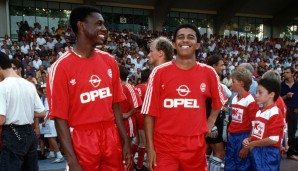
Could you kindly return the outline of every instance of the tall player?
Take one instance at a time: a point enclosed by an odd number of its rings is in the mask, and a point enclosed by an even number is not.
[[[150,65],[154,65],[155,67],[159,65],[172,60],[174,50],[171,41],[164,37],[159,37],[155,39],[150,43],[150,52],[148,55],[149,59],[149,63]],[[145,116],[141,114],[139,110],[135,116],[136,116],[137,125],[138,133],[138,145],[134,144],[133,145],[134,149],[138,148],[138,158],[136,171],[141,170],[143,167],[145,171],[145,169],[143,165],[144,157],[145,153],[146,141],[144,129],[144,120]],[[136,87],[143,101],[145,95],[148,83],[148,79],[151,72],[148,68],[147,70],[142,71],[141,76],[141,80],[142,84],[137,85]]]
[[[70,171],[78,170],[91,171],[107,170],[120,171],[130,167],[131,163],[131,156],[129,139],[126,134],[119,102],[125,100],[125,96],[120,83],[118,66],[113,57],[106,53],[95,49],[97,45],[103,43],[107,29],[104,25],[104,20],[98,9],[90,6],[80,6],[72,10],[70,17],[70,22],[72,29],[77,37],[77,41],[73,50],[68,51],[62,56],[52,65],[49,77],[49,89],[48,98],[50,102],[51,111],[50,116],[55,122],[59,138],[67,158]],[[73,128],[72,134],[69,127]],[[119,134],[122,140],[120,142]]]
[[[206,144],[210,146],[209,150],[207,145],[207,156],[210,149],[210,147],[213,152],[213,156],[210,160],[209,170],[212,171],[219,171],[223,160],[225,155],[225,150],[223,138],[223,132],[225,113],[224,109],[227,109],[228,101],[227,101],[221,111],[215,123],[215,127],[213,128],[212,133],[216,131],[216,134],[210,134],[210,136],[206,138]],[[218,55],[213,55],[208,57],[207,64],[208,65],[214,68],[219,77],[222,75],[223,67],[224,63],[222,57]],[[223,84],[221,84],[222,87],[227,98],[231,98],[232,92]],[[206,102],[207,113],[207,117],[209,116],[209,112],[211,109],[211,100],[209,97]]]
[[[220,84],[219,79],[215,71],[210,67],[204,64],[196,63],[196,52],[200,46],[200,34],[196,26],[185,24],[178,27],[174,34],[174,47],[177,52],[177,59],[158,66],[151,73],[141,113],[146,114],[145,119],[145,130],[147,142],[147,165],[149,169],[154,171],[169,170],[173,171],[178,170],[207,170],[207,166],[205,152],[205,133],[210,132],[212,128],[225,99]],[[205,104],[206,97],[212,97],[212,110],[207,124]]]

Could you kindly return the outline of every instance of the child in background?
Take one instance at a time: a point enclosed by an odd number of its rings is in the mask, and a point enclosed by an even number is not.
[[[233,72],[232,77],[232,91],[236,92],[239,94],[232,99],[232,119],[230,125],[228,129],[229,134],[227,143],[225,159],[225,170],[228,171],[242,170],[245,171],[250,170],[250,163],[248,155],[249,149],[242,147],[242,142],[245,138],[249,137],[251,128],[251,123],[255,116],[255,115],[259,108],[253,96],[249,91],[250,86],[252,82],[252,75],[247,69],[243,68],[239,68]]]
[[[280,94],[280,84],[275,80],[263,78],[258,83],[256,99],[258,103],[263,105],[263,108],[256,113],[256,116],[252,124],[253,126],[251,136],[243,141],[243,146],[251,151],[251,170],[271,170],[280,171],[280,159],[281,161],[280,150],[281,143],[283,136],[284,122],[284,118],[282,114],[280,109],[276,105],[276,101]]]

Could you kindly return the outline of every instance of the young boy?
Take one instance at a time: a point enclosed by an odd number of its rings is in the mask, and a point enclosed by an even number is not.
[[[262,78],[259,82],[257,89],[256,99],[258,103],[263,105],[263,108],[256,113],[256,117],[252,123],[253,127],[251,137],[247,138],[243,141],[243,145],[251,151],[251,170],[273,170],[280,171],[280,161],[281,157],[279,152],[283,136],[284,120],[283,116],[280,110],[275,103],[278,98],[280,94],[280,85],[277,81],[272,79]]]
[[[239,94],[232,99],[232,119],[230,125],[228,129],[229,134],[227,143],[225,159],[225,171],[244,170],[250,170],[250,162],[248,156],[249,149],[243,147],[242,142],[245,138],[249,137],[251,128],[251,122],[254,118],[255,115],[258,110],[258,106],[249,90],[252,80],[252,75],[247,69],[243,68],[239,68],[233,72],[232,77],[232,91],[236,92]]]

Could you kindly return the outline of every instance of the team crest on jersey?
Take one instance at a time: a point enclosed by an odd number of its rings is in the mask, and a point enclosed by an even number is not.
[[[252,123],[253,127],[252,136],[254,136],[260,139],[264,138],[263,137],[264,132],[265,128],[265,124],[263,122],[257,121],[253,121]]]
[[[205,83],[201,83],[200,88],[201,92],[205,92],[206,90],[206,84]]]
[[[109,69],[107,71],[109,77],[112,78],[112,71],[113,70]]]
[[[96,75],[92,75],[89,81],[93,87],[98,87],[100,85],[101,79]]]
[[[179,89],[176,89],[179,95],[183,97],[189,94],[190,92],[189,88],[185,85],[182,85],[177,88]]]
[[[232,120],[233,122],[242,123],[243,113],[243,109],[236,108],[232,108]]]

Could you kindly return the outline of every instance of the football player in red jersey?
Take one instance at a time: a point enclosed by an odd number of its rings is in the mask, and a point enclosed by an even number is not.
[[[210,66],[196,62],[196,52],[200,46],[200,34],[196,26],[185,24],[178,27],[174,34],[174,47],[177,51],[176,60],[164,63],[154,68],[150,76],[148,85],[141,112],[142,114],[146,114],[145,119],[145,129],[147,144],[147,165],[150,170],[159,171],[172,170],[170,171],[187,170],[193,171],[200,170],[207,170],[207,166],[205,152],[205,134],[211,131],[219,112],[225,101],[217,74]],[[212,97],[212,110],[207,123],[206,115],[205,101],[207,97]]]
[[[129,139],[126,134],[121,110],[119,102],[126,99],[121,86],[118,65],[114,58],[109,54],[99,50],[95,49],[97,45],[102,44],[105,38],[107,29],[104,25],[104,20],[100,12],[97,8],[89,6],[80,6],[73,9],[70,15],[70,24],[74,33],[76,34],[77,40],[74,49],[66,52],[52,65],[50,75],[49,73],[48,99],[50,103],[50,117],[55,120],[56,127],[59,139],[65,152],[70,171],[91,171],[108,170],[119,171],[129,169],[131,164],[131,156]],[[69,127],[74,128],[71,133]]]
[[[170,40],[165,37],[159,37],[155,39],[150,43],[150,53],[148,54],[149,60],[149,64],[155,66],[155,67],[164,63],[172,60],[174,51],[173,46]],[[147,170],[146,169],[143,165],[144,157],[146,149],[145,148],[146,144],[144,128],[144,120],[145,116],[140,113],[139,109],[136,114],[136,118],[138,133],[137,144],[133,144],[132,152],[134,153],[137,148],[138,154],[138,158],[136,170],[143,170],[141,169]],[[138,91],[143,101],[145,95],[148,83],[148,79],[151,72],[148,68],[147,70],[142,71],[141,76],[141,80],[142,84],[137,85],[136,88]]]

